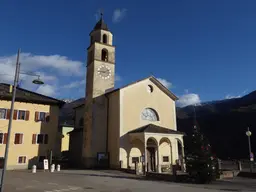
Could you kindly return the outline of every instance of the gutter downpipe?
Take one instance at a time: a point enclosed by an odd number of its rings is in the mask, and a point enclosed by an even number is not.
[[[110,162],[108,148],[108,138],[109,124],[108,126],[109,120],[109,98],[107,94],[105,96],[107,100],[107,114],[106,119],[107,117],[106,123],[106,127],[107,125],[106,130],[106,153],[108,156],[108,167]]]

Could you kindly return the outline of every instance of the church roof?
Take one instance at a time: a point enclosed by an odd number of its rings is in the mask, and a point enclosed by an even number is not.
[[[145,78],[129,84],[120,88],[115,89],[105,94],[111,94],[115,92],[130,86],[145,80],[148,79],[149,79],[160,89],[171,98],[174,100],[178,100],[178,97],[174,94],[168,89],[158,80],[154,76],[150,76],[150,77]]]
[[[102,30],[109,31],[107,24],[106,24],[103,19],[103,15],[101,12],[101,17],[99,21],[98,21],[94,27],[95,28],[91,31],[90,36],[91,34],[91,33],[98,30]]]
[[[156,133],[171,134],[180,134],[185,135],[185,133],[181,132],[166,128],[156,125],[152,124],[147,124],[149,125],[146,125],[142,127],[136,129],[129,132],[127,133],[144,133],[142,132],[151,133]]]
[[[94,30],[104,30],[109,31],[107,24],[105,23],[102,17],[101,18],[96,24],[94,28]]]
[[[104,94],[109,95],[118,91],[122,89],[124,89],[130,86],[143,81],[147,79],[149,79],[165,93],[171,98],[174,100],[178,100],[178,97],[175,95],[168,89],[159,81],[153,76],[152,76],[145,78],[129,84],[124,86],[120,88],[115,89]],[[80,108],[78,107],[83,107],[85,102],[85,98],[83,98],[83,101],[78,105],[73,107],[73,109]]]

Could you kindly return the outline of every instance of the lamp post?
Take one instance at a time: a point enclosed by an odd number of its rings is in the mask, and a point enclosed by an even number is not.
[[[248,138],[248,145],[249,151],[250,165],[250,172],[253,172],[253,155],[251,149],[251,142],[250,138],[252,134],[248,126],[248,131],[247,129],[246,134]]]
[[[12,122],[14,110],[14,106],[16,94],[16,89],[18,84],[19,78],[19,74],[24,74],[32,76],[36,76],[39,78],[35,80],[33,80],[34,85],[35,84],[40,84],[38,85],[44,84],[44,82],[40,80],[39,75],[32,74],[20,72],[20,64],[19,60],[20,54],[20,50],[19,48],[17,55],[16,65],[14,81],[14,85],[12,93],[12,98],[11,105],[9,122],[8,126],[7,139],[5,151],[4,160],[4,166],[2,172],[1,181],[1,185],[0,192],[3,192],[4,184],[4,179],[7,166],[9,149],[11,130],[12,126]]]

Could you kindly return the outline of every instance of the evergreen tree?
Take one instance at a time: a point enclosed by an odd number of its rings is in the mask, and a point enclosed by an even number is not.
[[[197,183],[209,183],[216,178],[215,173],[215,161],[211,152],[211,147],[209,143],[207,138],[202,134],[196,126],[194,126],[192,137],[189,138],[188,143],[186,143],[187,148],[186,153],[186,165],[187,171],[191,177],[191,178],[195,179],[196,184]]]

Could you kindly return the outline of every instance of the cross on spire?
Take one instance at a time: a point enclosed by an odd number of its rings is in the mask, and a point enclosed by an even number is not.
[[[103,9],[100,9],[100,18],[103,19]]]

